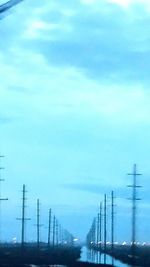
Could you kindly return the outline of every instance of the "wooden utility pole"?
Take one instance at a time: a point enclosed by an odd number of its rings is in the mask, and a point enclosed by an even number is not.
[[[59,232],[59,240],[60,244],[63,243],[62,232],[61,225],[59,224],[58,228],[59,226],[58,234]]]
[[[50,208],[49,211],[49,220],[48,233],[48,246],[50,246],[51,240],[51,222],[52,212]]]
[[[101,252],[102,246],[102,201],[100,204],[100,224],[99,228],[100,234],[99,241],[100,239],[100,252],[99,257],[100,255],[99,262],[100,264],[101,262],[101,258],[102,250]]]
[[[127,186],[132,188],[132,198],[131,196],[132,204],[132,243],[131,241],[132,245],[131,246],[132,252],[133,266],[135,263],[135,258],[136,254],[135,256],[136,242],[136,222],[137,208],[136,204],[137,200],[141,200],[138,198],[137,197],[137,193],[136,189],[142,187],[138,185],[137,184],[137,179],[136,181],[137,176],[143,175],[139,173],[137,173],[137,168],[136,164],[134,164],[133,169],[133,173],[131,173],[127,174],[133,176],[133,183],[134,184],[130,185]]]
[[[106,205],[107,200],[106,193],[104,196],[104,264],[106,264],[106,258],[107,244],[106,245],[107,237],[107,225],[106,212],[107,207],[106,209],[106,207],[107,203]]]
[[[26,189],[25,185],[23,185],[23,189],[22,194],[23,192],[22,201],[22,216],[23,217],[19,218],[16,219],[21,221],[21,244],[22,250],[24,249],[25,241],[25,222],[28,220],[30,220],[30,218],[26,218],[25,216],[25,212],[26,204],[25,206],[26,198]]]
[[[24,246],[25,238],[25,185],[23,185],[23,197],[22,201],[23,199],[22,204],[22,248]]]
[[[100,213],[98,213],[97,218],[97,264],[99,261],[99,252],[100,254],[99,249],[100,233]]]
[[[9,199],[7,198],[2,198],[1,195],[1,184],[0,187],[0,205],[2,201],[6,201]],[[4,167],[0,166],[0,182],[5,181],[5,180],[1,178],[1,170],[4,170]],[[0,161],[2,157],[3,158],[5,157],[3,155],[0,155]],[[1,204],[0,207],[1,209]],[[1,210],[0,209],[0,211],[1,211]],[[0,228],[1,228],[1,227],[0,226]],[[0,232],[1,232],[1,231],[0,230]]]
[[[40,224],[40,203],[38,198],[37,201],[37,225],[36,223],[37,229],[37,246],[39,250],[40,244],[40,226],[41,228],[42,224]]]
[[[58,231],[58,220],[56,220],[56,244],[58,245],[59,240]]]
[[[114,259],[113,255],[114,249],[114,193],[112,190],[111,195],[111,246],[112,260],[112,264],[114,267]]]
[[[53,248],[55,245],[55,234],[56,228],[55,230],[56,226],[56,218],[54,214],[53,221]]]

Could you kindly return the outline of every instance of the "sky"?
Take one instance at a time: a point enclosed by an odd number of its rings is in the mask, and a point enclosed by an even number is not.
[[[64,227],[68,229],[74,236],[84,239],[89,229],[93,219],[99,211],[99,204],[103,199],[106,192],[108,201],[108,241],[110,237],[110,193],[114,189],[116,207],[115,230],[116,240],[123,241],[131,241],[131,202],[126,199],[131,197],[131,189],[126,186],[132,183],[132,177],[126,175],[134,170],[132,165],[136,162],[138,170],[144,175],[138,177],[138,184],[144,186],[138,190],[139,202],[137,212],[138,240],[150,242],[149,217],[150,201],[149,190],[150,166],[149,162],[150,150],[150,92],[149,88],[150,80],[150,37],[149,33],[150,13],[150,4],[148,0],[100,0],[43,0],[25,0],[4,15],[0,15],[0,122],[0,153],[6,157],[1,158],[1,166],[6,168],[1,171],[1,177],[6,180],[1,183],[1,197],[9,197],[9,201],[1,202],[0,240],[12,240],[13,236],[20,240],[20,223],[15,219],[21,215],[21,209],[22,185],[25,184],[27,189],[27,215],[32,219],[27,226],[27,240],[34,240],[36,236],[35,226],[36,220],[36,201],[39,197],[41,204],[41,220],[44,225],[41,231],[41,239],[46,241],[49,207]]]

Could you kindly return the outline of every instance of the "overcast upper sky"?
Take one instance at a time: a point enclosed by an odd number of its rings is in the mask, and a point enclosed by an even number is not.
[[[149,214],[150,144],[150,37],[149,29],[150,21],[150,5],[148,0],[49,0],[25,0],[4,16],[1,15],[0,26],[0,152],[6,156],[1,161],[1,165],[6,167],[1,176],[6,179],[2,184],[2,197],[9,196],[9,201],[2,204],[2,239],[10,239],[15,236],[19,237],[20,233],[18,229],[19,225],[14,219],[21,215],[20,206],[22,184],[26,183],[28,191],[28,216],[32,216],[32,221],[29,225],[33,238],[35,230],[33,226],[36,220],[36,199],[40,197],[42,219],[45,225],[42,236],[46,236],[47,213],[50,207],[65,227],[75,235],[83,238],[89,229],[92,220],[98,211],[99,202],[103,200],[104,193],[110,194],[111,190],[115,190],[117,207],[116,220],[116,239],[125,239],[130,240],[130,203],[127,199],[131,193],[130,189],[125,187],[133,181],[125,174],[132,172],[133,164],[137,162],[138,170],[144,174],[138,178],[143,188],[139,190],[139,195],[142,199],[139,204],[139,218],[140,224],[139,237],[141,241],[150,241],[150,232],[147,218]],[[119,228],[124,229],[122,235],[118,236]]]

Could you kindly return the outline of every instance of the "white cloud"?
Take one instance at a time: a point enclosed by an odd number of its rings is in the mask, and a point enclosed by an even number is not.
[[[128,7],[132,2],[131,1],[133,0],[107,0],[108,3],[112,3],[120,5],[122,7]]]
[[[149,0],[105,0],[109,3],[113,3],[118,5],[124,8],[130,7],[132,5],[139,5],[139,4],[143,6],[150,7],[150,3]]]

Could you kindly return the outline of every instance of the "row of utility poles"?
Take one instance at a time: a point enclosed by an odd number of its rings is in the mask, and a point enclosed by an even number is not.
[[[103,252],[104,256],[104,264],[106,264],[106,260],[107,244],[107,197],[105,193],[104,197],[104,201],[100,203],[99,210],[99,211],[97,215],[93,220],[91,227],[87,235],[87,246],[92,249],[100,252],[98,257],[98,252],[97,255],[97,262],[101,263],[101,257]],[[111,250],[113,253],[114,245],[114,193],[112,190],[111,195]]]
[[[87,235],[87,245],[93,252],[93,257],[95,256],[94,251],[99,252],[99,257],[97,252],[97,262],[101,263],[101,257],[103,253],[104,255],[104,264],[106,264],[106,257],[108,250],[108,244],[109,242],[109,254],[114,255],[114,232],[115,228],[114,215],[114,206],[115,208],[114,199],[115,199],[114,195],[114,191],[112,191],[111,194],[111,221],[110,226],[111,224],[111,231],[110,229],[111,235],[111,241],[107,242],[107,236],[108,224],[107,220],[108,216],[107,203],[107,196],[105,193],[103,202],[100,203],[100,206],[99,211],[97,215],[93,220],[91,227]],[[139,188],[142,186],[137,185],[137,176],[141,175],[143,174],[138,173],[136,164],[135,163],[133,167],[133,171],[134,172],[127,174],[132,176],[133,177],[133,181],[131,185],[128,185],[128,187],[132,188],[132,194],[130,199],[132,202],[132,212],[131,239],[131,252],[133,265],[135,264],[136,254],[136,236],[137,232],[136,229],[137,207],[137,201],[140,200],[137,196],[137,188]],[[112,265],[114,265],[114,259],[112,256]]]
[[[74,237],[73,236],[70,232],[65,229],[64,230],[56,217],[52,212],[52,211],[51,207],[48,212],[48,225],[47,242],[47,246],[49,247],[53,247],[59,245],[73,245],[73,241]],[[26,194],[27,194],[26,186],[24,183],[22,190],[22,200],[21,213],[21,217],[17,218],[17,220],[21,221],[21,245],[22,249],[23,249],[26,243],[25,237],[26,227],[26,222],[32,220],[26,216],[27,212],[26,213],[27,203],[27,198]],[[41,241],[40,238],[41,232],[40,230],[43,225],[41,222],[40,206],[40,201],[41,200],[37,199],[36,208],[36,232],[37,237],[36,244],[37,242],[37,247],[40,248]],[[8,198],[5,198],[1,197],[1,182],[5,180],[1,178],[1,172],[4,168],[1,165],[1,159],[5,156],[0,155],[0,210],[1,208],[1,202],[4,201],[8,200]],[[0,217],[0,221],[1,223],[1,219]]]
[[[58,220],[55,215],[52,214],[52,209],[50,208],[48,212],[48,224],[47,243],[48,247],[62,245],[73,245],[73,239],[74,239],[73,235],[66,230],[62,228]],[[25,231],[26,227],[25,226],[27,221],[31,220],[31,218],[27,218],[26,215],[26,192],[26,187],[27,186],[23,185],[22,196],[22,217],[16,219],[21,220],[21,245],[23,249],[24,247],[26,242],[25,239]],[[35,224],[37,231],[37,247],[40,248],[41,241],[40,238],[41,231],[40,230],[43,225],[44,224],[41,224],[40,204],[40,200],[38,199],[37,198],[36,210],[37,210],[36,214],[37,212],[36,226]]]

